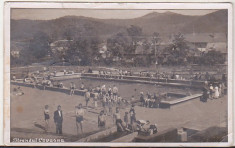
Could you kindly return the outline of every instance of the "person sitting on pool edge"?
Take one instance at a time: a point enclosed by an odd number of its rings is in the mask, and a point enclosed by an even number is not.
[[[81,85],[80,90],[84,90],[85,89],[84,84],[82,81]]]

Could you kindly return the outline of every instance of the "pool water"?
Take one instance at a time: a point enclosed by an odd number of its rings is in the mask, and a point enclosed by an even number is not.
[[[121,96],[123,98],[128,100],[132,98],[133,95],[135,99],[139,99],[140,95],[140,92],[143,92],[146,97],[146,93],[149,92],[152,96],[155,92],[158,95],[163,95],[170,92],[174,93],[181,94],[185,95],[190,92],[192,94],[198,93],[202,91],[201,90],[193,89],[185,88],[187,89],[181,88],[166,86],[147,84],[129,83],[113,81],[96,80],[86,79],[73,79],[69,80],[65,80],[61,81],[65,87],[70,87],[70,83],[72,82],[76,85],[76,89],[80,87],[83,82],[85,86],[85,88],[96,88],[94,87],[105,85],[107,90],[110,86],[112,89],[114,84],[115,85],[118,87],[119,93]],[[170,95],[172,96],[169,97],[165,99],[176,99],[180,97]]]

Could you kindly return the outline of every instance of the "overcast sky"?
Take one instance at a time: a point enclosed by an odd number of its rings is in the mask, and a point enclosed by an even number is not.
[[[19,9],[13,8],[15,9],[11,9],[11,18],[14,19],[22,19],[43,20],[47,20],[54,19],[65,16],[69,15],[80,16],[90,17],[102,19],[127,19],[139,17],[147,14],[153,12],[157,12],[162,13],[168,11],[185,15],[204,15],[218,10],[110,10],[80,9]]]

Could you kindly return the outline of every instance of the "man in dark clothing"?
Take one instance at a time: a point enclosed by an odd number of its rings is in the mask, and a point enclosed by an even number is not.
[[[145,104],[144,95],[142,91],[140,94],[140,99],[142,107],[143,106],[145,106]]]
[[[207,102],[208,97],[209,99],[209,94],[210,94],[207,82],[205,82],[203,89],[202,88],[203,94],[200,100],[203,102]]]
[[[227,85],[227,78],[225,72],[222,76],[222,81],[225,85],[226,87]]]
[[[160,100],[159,96],[158,98],[155,92],[153,98],[155,100],[154,107],[159,108]]]
[[[54,121],[56,125],[56,134],[62,134],[62,128],[63,116],[60,104],[57,108],[57,109],[54,113]]]

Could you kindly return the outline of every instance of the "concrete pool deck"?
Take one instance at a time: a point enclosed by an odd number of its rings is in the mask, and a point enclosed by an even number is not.
[[[46,90],[44,91],[37,89],[22,86],[21,88],[25,94],[22,96],[17,96],[11,95],[11,137],[26,137],[32,137],[59,138],[64,138],[68,141],[76,141],[83,137],[79,136],[76,136],[76,128],[74,114],[74,109],[75,105],[81,103],[85,104],[85,99],[81,96],[70,96],[67,94],[59,92]],[[159,131],[165,130],[169,128],[191,127],[200,130],[202,130],[212,126],[217,126],[219,125],[224,126],[227,119],[227,95],[222,98],[214,100],[210,100],[206,103],[201,102],[197,99],[190,101],[174,106],[169,109],[149,108],[145,108],[137,106],[135,107],[137,120],[138,119],[148,120],[152,123],[157,123]],[[63,128],[64,134],[61,136],[55,135],[55,126],[53,122],[53,112],[57,109],[55,108],[60,104],[64,113],[64,119]],[[87,119],[84,123],[84,135],[88,135],[99,131],[97,124],[97,114],[87,112]],[[50,116],[51,114],[50,127],[49,132],[46,134],[40,129],[34,126],[34,122],[36,122],[43,125],[44,123],[43,111],[46,104],[50,105]],[[112,118],[108,117],[107,121],[109,128],[113,126]],[[129,110],[129,108],[121,110],[122,117],[124,116],[124,112]],[[16,87],[16,85],[12,85],[11,88]]]

